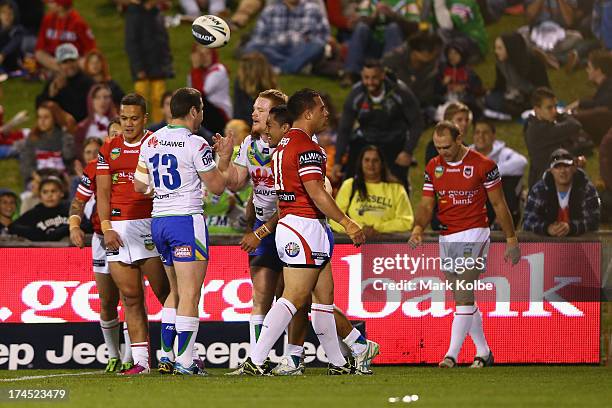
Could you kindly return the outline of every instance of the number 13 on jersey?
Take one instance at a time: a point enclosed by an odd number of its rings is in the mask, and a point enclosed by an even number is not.
[[[181,183],[181,178],[178,169],[178,161],[175,155],[171,154],[164,154],[160,155],[159,153],[151,157],[149,160],[153,168],[153,174],[154,184],[156,188],[160,188],[162,181],[165,188],[169,190],[174,190],[180,187]],[[160,172],[165,171],[166,174],[162,174],[160,178]]]

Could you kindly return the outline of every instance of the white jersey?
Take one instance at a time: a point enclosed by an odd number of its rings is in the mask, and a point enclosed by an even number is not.
[[[206,172],[216,168],[213,150],[203,138],[194,134],[185,127],[168,125],[150,136],[140,150],[139,163],[147,166],[154,189],[154,195],[152,216],[185,215],[203,213],[201,181],[198,172]]]
[[[276,192],[274,188],[274,177],[272,171],[271,160],[274,149],[260,138],[254,138],[250,135],[243,140],[234,163],[247,168],[253,184],[253,202],[257,219],[266,222],[276,211],[277,207],[276,196]]]

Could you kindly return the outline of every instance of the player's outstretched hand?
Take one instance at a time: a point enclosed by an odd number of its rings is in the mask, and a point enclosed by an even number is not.
[[[249,232],[245,234],[240,242],[240,246],[243,251],[250,253],[255,251],[255,250],[258,246],[260,242],[260,241],[255,235],[253,232]]]
[[[504,255],[504,258],[505,262],[511,261],[512,265],[515,265],[520,261],[521,257],[521,252],[518,243],[507,243]]]
[[[82,229],[78,228],[73,228],[71,229],[70,230],[70,240],[72,244],[80,248],[84,248],[84,233]]]
[[[110,251],[118,251],[120,247],[124,246],[123,242],[117,232],[111,229],[104,231],[104,238],[106,249]]]
[[[227,158],[232,156],[233,152],[233,137],[230,136],[224,137],[218,133],[213,136],[214,145],[213,143],[213,148],[219,155],[219,156]]]
[[[360,225],[353,220],[346,216],[340,223],[344,228],[347,234],[351,239],[356,247],[358,247],[363,244],[366,240],[365,234]]]
[[[408,242],[409,246],[413,249],[422,244],[423,240],[422,231],[421,229],[417,227],[418,228],[414,228],[411,234],[410,238]]]

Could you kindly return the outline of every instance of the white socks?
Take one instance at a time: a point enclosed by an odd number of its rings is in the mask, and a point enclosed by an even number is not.
[[[264,321],[265,315],[251,315],[249,320],[250,336],[250,350],[253,350],[261,333],[262,325]]]
[[[471,327],[475,309],[473,305],[467,306],[456,306],[452,327],[450,345],[448,350],[446,356],[452,357],[456,361],[466,336]]]
[[[363,353],[367,348],[367,344],[365,339],[357,329],[354,327],[347,337],[343,339],[343,343],[350,348],[353,355],[358,355]]]
[[[118,358],[119,356],[120,338],[121,324],[117,318],[110,321],[106,321],[100,320],[100,324],[105,343],[107,347],[109,358]]]
[[[297,310],[295,306],[291,302],[284,298],[280,298],[272,307],[265,317],[259,339],[254,347],[250,350],[250,356],[253,363],[257,365],[262,365],[269,353],[275,343],[286,328]]]
[[[337,334],[335,321],[333,313],[334,309],[334,305],[313,304],[311,306],[311,315],[313,328],[325,352],[330,363],[336,366],[341,367],[345,365],[346,361],[342,354],[339,343]]]
[[[477,349],[476,356],[481,357],[485,359],[488,357],[490,350],[485,337],[483,329],[482,320],[482,314],[475,304],[475,311],[473,315],[471,326],[469,330],[469,333]]]
[[[150,368],[149,359],[149,346],[148,342],[139,342],[137,343],[132,343],[131,346],[134,363],[134,365],[139,365],[146,368]]]
[[[176,328],[178,340],[178,352],[176,358],[176,362],[181,364],[185,368],[191,367],[193,363],[193,350],[199,326],[199,317],[180,316],[176,316]]]
[[[133,362],[131,343],[127,326],[126,322],[123,323],[124,346],[124,350],[123,355],[121,359],[122,363],[131,362]]]

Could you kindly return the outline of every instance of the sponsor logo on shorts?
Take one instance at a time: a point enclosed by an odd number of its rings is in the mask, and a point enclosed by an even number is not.
[[[93,259],[93,266],[96,267],[105,267],[106,265],[106,261],[103,259]]]
[[[154,250],[155,249],[155,245],[152,239],[150,238],[145,238],[144,243],[145,248],[150,251]]]
[[[110,155],[111,155],[111,159],[113,160],[117,159],[120,155],[121,153],[121,149],[117,147],[112,149]]]
[[[472,166],[465,166],[463,169],[463,176],[466,178],[471,178],[473,174],[474,167]]]
[[[192,255],[193,251],[191,246],[178,246],[173,248],[173,257],[176,258],[190,258],[194,255]]]
[[[444,171],[444,167],[442,166],[436,166],[434,171],[434,175],[436,178],[440,178],[443,175]]]
[[[295,242],[289,242],[285,247],[285,253],[290,257],[296,257],[300,252],[300,245]]]
[[[314,259],[321,260],[325,260],[329,259],[329,257],[327,253],[323,252],[312,252],[312,258]]]
[[[107,258],[109,256],[114,256],[119,255],[119,251],[118,249],[116,250],[106,250],[106,254]]]

